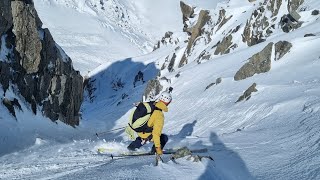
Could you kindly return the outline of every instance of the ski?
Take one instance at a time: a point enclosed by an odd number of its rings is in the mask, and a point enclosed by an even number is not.
[[[112,159],[118,157],[125,157],[142,156],[147,156],[156,155],[149,152],[134,152],[122,153],[117,155],[109,154],[111,153],[107,154],[102,153],[103,151],[99,147],[98,154],[102,155],[106,155],[111,157]],[[207,148],[203,148],[201,149],[197,149],[191,150],[191,153],[204,153],[208,152],[208,150]],[[178,149],[164,149],[163,152],[163,154],[172,154],[176,153]]]

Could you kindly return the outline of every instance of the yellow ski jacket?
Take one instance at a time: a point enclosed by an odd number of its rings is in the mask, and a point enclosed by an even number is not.
[[[162,131],[164,124],[164,117],[163,110],[164,112],[168,112],[168,108],[163,102],[159,101],[160,102],[157,102],[155,106],[163,111],[157,110],[154,110],[147,124],[147,126],[153,128],[152,132],[150,133],[144,133],[142,132],[137,135],[143,139],[147,139],[151,134],[152,136],[152,140],[150,140],[154,142],[155,147],[161,147],[160,141],[160,137],[162,133]]]

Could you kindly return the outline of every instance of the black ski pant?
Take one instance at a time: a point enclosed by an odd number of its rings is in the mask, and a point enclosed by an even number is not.
[[[136,141],[131,142],[131,143],[127,148],[130,150],[135,151],[133,150],[138,149],[144,145],[146,143],[140,138],[142,137],[138,137],[134,140]],[[160,139],[161,149],[163,149],[168,140],[168,136],[164,134],[161,134]],[[155,152],[155,147],[154,144],[151,150],[151,153],[154,154]]]

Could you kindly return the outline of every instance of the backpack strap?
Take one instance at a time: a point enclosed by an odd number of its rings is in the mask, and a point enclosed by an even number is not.
[[[150,117],[154,111],[155,110],[161,110],[158,108],[156,108],[155,103],[154,101],[150,102],[147,102],[139,103],[135,110],[131,115],[128,125],[129,125],[131,129],[137,132],[145,132],[147,133],[152,132],[153,128],[152,127],[148,127],[147,123],[148,123]]]

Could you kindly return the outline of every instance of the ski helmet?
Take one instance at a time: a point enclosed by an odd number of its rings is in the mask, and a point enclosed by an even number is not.
[[[159,98],[159,100],[163,102],[168,105],[172,100],[172,95],[169,93],[165,91],[163,92],[162,92]]]

